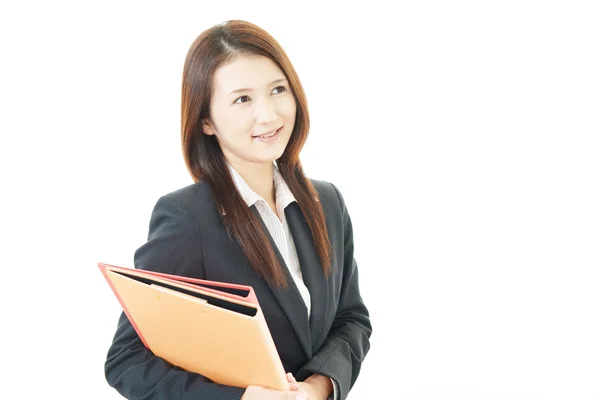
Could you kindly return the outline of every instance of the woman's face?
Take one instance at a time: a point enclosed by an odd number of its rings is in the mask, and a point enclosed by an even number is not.
[[[294,127],[296,112],[296,102],[288,82],[280,68],[267,57],[243,55],[216,70],[213,83],[214,87],[210,108],[210,120],[203,121],[203,130],[205,134],[216,136],[225,156],[233,165],[249,166],[253,164],[262,164],[271,163],[282,156]],[[276,136],[269,138],[256,138],[255,136],[274,132],[277,131]]]

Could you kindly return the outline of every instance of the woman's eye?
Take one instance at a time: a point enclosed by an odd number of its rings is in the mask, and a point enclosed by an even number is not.
[[[246,95],[240,97],[233,103],[235,103],[239,104],[244,103],[248,100],[249,100],[249,97]],[[244,101],[239,101],[244,99],[248,99]]]
[[[249,96],[245,95],[238,98],[234,101],[234,104],[242,104],[247,102],[250,100]],[[275,88],[274,87],[273,92],[277,92],[274,94],[279,94],[286,91],[288,89],[284,86],[279,86]]]

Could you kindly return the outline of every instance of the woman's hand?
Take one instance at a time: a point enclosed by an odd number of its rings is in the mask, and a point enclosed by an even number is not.
[[[320,400],[318,392],[314,386],[307,382],[297,382],[291,373],[288,373],[287,376],[290,383],[290,388],[292,384],[296,384],[298,386],[298,390],[301,394],[305,395],[307,400]]]
[[[292,374],[288,373],[288,382],[292,383],[296,383],[299,387],[298,391],[306,395],[308,400],[326,400],[333,391],[333,384],[330,378],[317,374],[310,375],[304,382],[296,382],[296,381]]]
[[[249,386],[244,393],[241,400],[311,400],[304,391],[300,388],[300,384],[296,382],[295,378],[293,377],[291,373],[286,374],[291,391],[281,391],[269,389],[259,386]]]

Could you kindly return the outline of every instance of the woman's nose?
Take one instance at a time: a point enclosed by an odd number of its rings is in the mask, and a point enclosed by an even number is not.
[[[270,100],[265,100],[257,102],[256,117],[258,123],[268,123],[272,121],[277,118],[276,108],[275,107]]]

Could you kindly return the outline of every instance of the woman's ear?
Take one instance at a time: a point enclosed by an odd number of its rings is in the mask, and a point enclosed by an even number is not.
[[[202,121],[202,128],[203,132],[207,135],[215,135],[216,132],[209,120],[208,118],[204,118]]]

